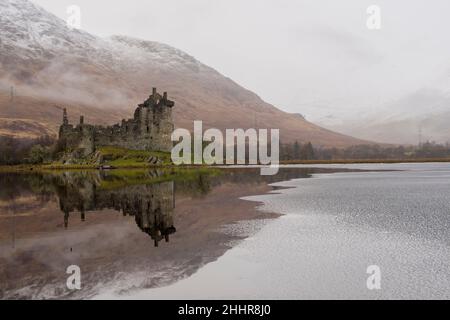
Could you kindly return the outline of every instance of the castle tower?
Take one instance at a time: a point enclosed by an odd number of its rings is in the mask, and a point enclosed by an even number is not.
[[[173,146],[171,139],[171,135],[174,129],[174,126],[172,118],[172,109],[174,106],[174,102],[168,99],[168,93],[164,92],[162,96],[156,92],[156,96],[153,99],[154,104],[153,109],[153,129],[151,133],[151,144],[150,149],[168,152],[170,152]]]

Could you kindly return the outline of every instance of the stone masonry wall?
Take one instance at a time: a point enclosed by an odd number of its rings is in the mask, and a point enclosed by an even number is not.
[[[76,126],[69,124],[67,118],[67,113],[64,109],[63,122],[60,128],[59,140],[65,145],[66,151],[72,152],[76,152],[82,156],[87,156],[95,152],[96,148],[102,146],[115,146],[135,150],[162,151],[170,152],[172,147],[171,135],[174,129],[172,118],[172,109],[175,103],[167,99],[167,92],[162,96],[156,92],[156,88],[154,88],[153,93],[147,100],[136,109],[132,119],[124,120],[119,124],[107,127],[84,124],[84,118],[80,117],[80,123]]]

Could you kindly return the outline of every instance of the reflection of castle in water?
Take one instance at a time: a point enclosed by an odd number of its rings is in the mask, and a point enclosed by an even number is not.
[[[98,187],[98,183],[85,177],[81,179],[58,185],[58,192],[60,208],[64,213],[64,224],[67,229],[69,225],[69,217],[72,212],[80,212],[82,221],[86,220],[86,212],[93,211],[98,211],[106,209],[112,209],[123,213],[124,216],[134,216],[137,226],[152,238],[156,247],[162,239],[169,243],[169,236],[176,232],[173,221],[173,211],[175,206],[174,197],[174,181],[143,185],[129,185],[118,188],[111,189]]]

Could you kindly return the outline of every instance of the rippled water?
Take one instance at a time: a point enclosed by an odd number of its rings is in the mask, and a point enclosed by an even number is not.
[[[262,194],[268,191],[267,182],[281,181],[295,177],[309,177],[312,170],[286,169],[275,177],[260,177],[257,170],[241,169],[221,171],[213,169],[189,170],[136,170],[44,172],[34,173],[0,173],[0,299],[16,299],[89,298],[108,288],[113,288],[114,294],[126,293],[137,289],[167,286],[191,275],[208,263],[215,260],[245,237],[259,230],[256,224],[240,233],[242,225],[236,222],[252,219],[276,218],[274,214],[262,214],[256,211],[253,203],[239,199],[242,195]],[[65,284],[69,276],[65,270],[70,266],[79,266],[82,278],[81,290],[69,290]]]
[[[290,299],[415,299],[450,299],[450,169],[448,164],[323,165],[311,170],[302,165],[283,167],[276,177],[261,177],[258,170],[226,170],[219,175],[194,171],[179,177],[156,172],[70,172],[46,174],[0,174],[0,298],[86,298],[191,299],[199,298]],[[73,264],[80,265],[82,272],[82,290],[73,292],[66,288],[66,267]],[[381,290],[367,289],[367,266],[377,265],[381,271]]]
[[[345,299],[450,299],[450,169],[448,165],[434,164],[412,165],[354,165],[345,167],[367,169],[390,169],[407,171],[377,172],[352,172],[314,175],[312,179],[296,179],[274,185],[289,188],[276,191],[269,195],[249,197],[245,199],[264,203],[260,210],[280,212],[285,215],[268,223],[257,233],[227,252],[215,262],[208,264],[191,277],[164,288],[141,291],[130,296],[134,298],[226,298]],[[366,281],[369,276],[366,272],[369,265],[378,265],[381,271],[381,290],[368,290]]]

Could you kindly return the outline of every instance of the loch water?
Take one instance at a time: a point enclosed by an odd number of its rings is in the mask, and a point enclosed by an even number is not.
[[[258,169],[171,170],[78,171],[39,173],[0,173],[0,297],[4,299],[23,298],[192,299],[196,298],[291,299],[449,299],[450,295],[450,169],[446,163],[417,164],[317,165],[313,168],[300,165],[282,166],[276,176],[260,177]],[[81,271],[81,290],[68,290],[67,285],[67,266],[78,265]],[[369,266],[376,266],[381,274],[380,289],[369,290],[367,284]]]

